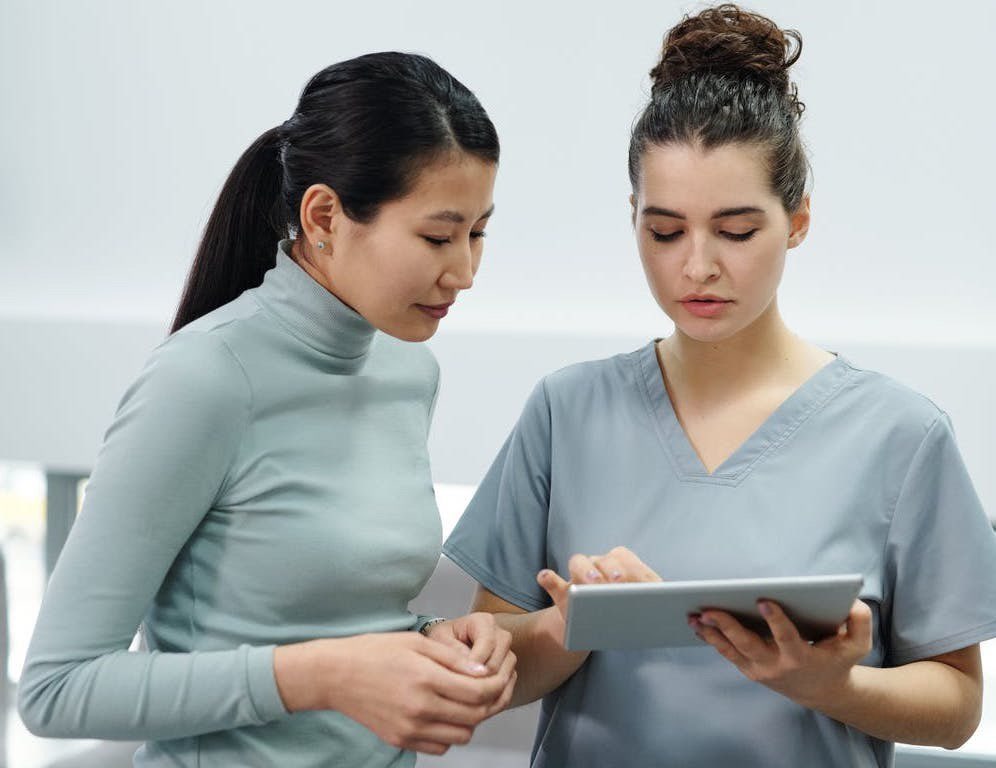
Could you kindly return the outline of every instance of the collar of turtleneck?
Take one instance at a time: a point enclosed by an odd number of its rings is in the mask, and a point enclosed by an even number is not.
[[[284,238],[278,245],[275,267],[266,272],[263,283],[253,291],[257,299],[292,335],[319,352],[359,366],[367,355],[376,329],[363,317],[345,304],[315,280],[290,257],[292,240]]]

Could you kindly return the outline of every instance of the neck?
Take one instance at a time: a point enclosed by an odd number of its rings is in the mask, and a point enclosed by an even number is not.
[[[766,311],[752,324],[734,336],[720,341],[698,341],[677,330],[660,344],[660,352],[664,363],[665,377],[669,383],[680,384],[683,390],[696,393],[696,399],[724,398],[731,390],[741,391],[754,385],[764,385],[793,374],[799,358],[810,354],[811,347],[792,333],[784,323],[774,299]]]
[[[330,283],[327,278],[314,262],[310,246],[299,238],[294,240],[290,249],[290,256],[298,265],[304,271],[315,281],[331,293],[332,291]]]
[[[317,283],[351,310],[357,311],[354,307],[344,300],[339,291],[334,290],[328,275],[315,263],[314,252],[306,241],[296,238],[291,246],[290,255],[294,262]]]

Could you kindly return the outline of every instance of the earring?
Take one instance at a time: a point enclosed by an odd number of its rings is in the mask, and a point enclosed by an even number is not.
[[[324,241],[318,241],[317,246],[318,250],[322,250],[324,249],[326,245]]]

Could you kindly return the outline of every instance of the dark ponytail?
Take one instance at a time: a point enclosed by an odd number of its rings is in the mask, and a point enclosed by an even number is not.
[[[809,168],[798,126],[804,107],[787,72],[801,54],[802,38],[795,30],[782,30],[770,19],[728,3],[686,17],[666,34],[658,65],[650,73],[653,83],[651,100],[633,127],[629,153],[629,174],[634,191],[639,185],[642,156],[649,146],[673,143],[700,143],[705,149],[732,143],[757,144],[764,150],[772,190],[779,196],[786,211],[793,214],[804,197]]]
[[[275,265],[276,244],[287,235],[287,227],[283,222],[281,194],[280,129],[274,128],[261,135],[241,156],[226,181],[206,226],[183,292],[171,330],[175,332],[190,322],[234,299],[246,289],[260,284],[266,271]]]
[[[421,55],[387,52],[366,55],[327,67],[309,80],[292,117],[278,128],[267,131],[246,150],[227,179],[207,225],[190,272],[171,332],[236,298],[243,291],[261,284],[265,272],[274,265],[278,241],[300,231],[299,210],[304,193],[312,184],[323,183],[335,190],[347,216],[358,222],[372,222],[383,203],[405,196],[422,168],[445,153],[460,150],[496,164],[500,146],[495,128],[473,93],[433,61]]]

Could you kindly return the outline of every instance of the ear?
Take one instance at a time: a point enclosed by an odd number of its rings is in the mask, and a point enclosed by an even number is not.
[[[793,215],[790,220],[790,231],[788,241],[788,249],[794,248],[801,244],[807,236],[810,222],[810,196],[806,195]]]
[[[636,220],[637,202],[637,198],[634,192],[629,196],[629,200],[631,207],[631,224],[635,227]]]
[[[335,191],[325,184],[313,184],[305,191],[299,208],[302,233],[311,247],[317,249],[319,243],[324,243],[323,249],[328,248],[335,236],[338,222],[344,214],[341,203]]]

